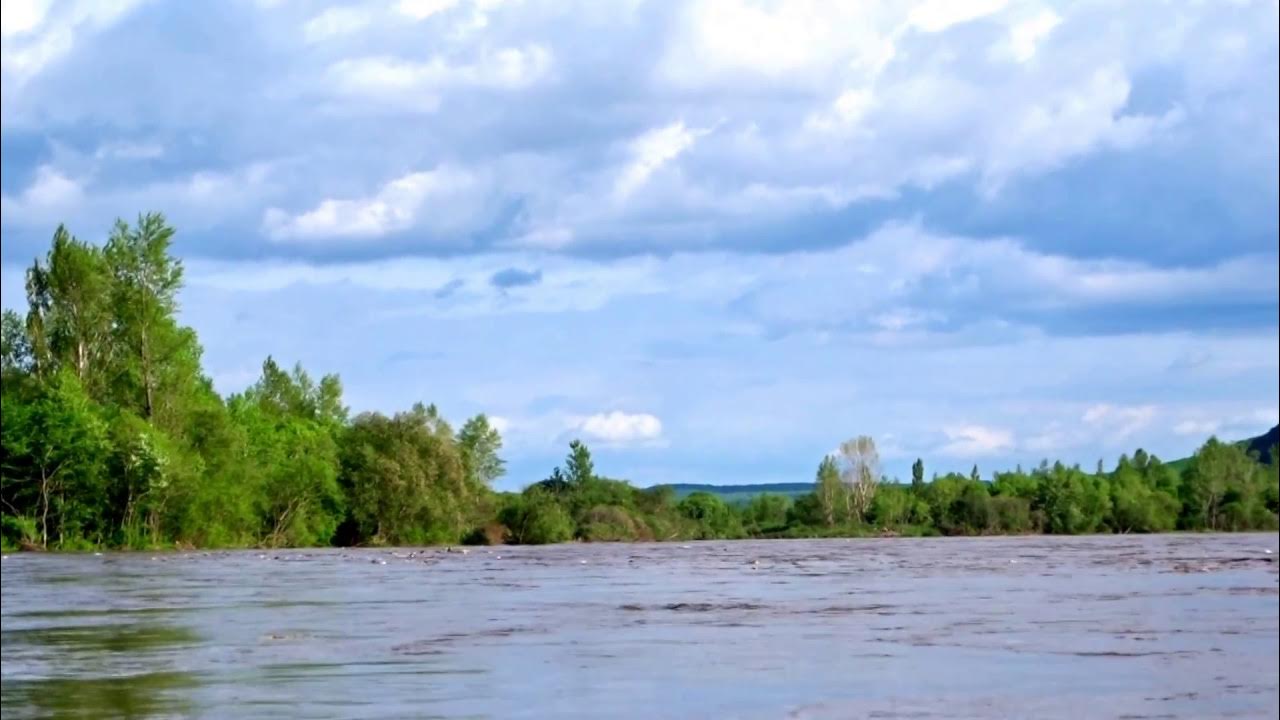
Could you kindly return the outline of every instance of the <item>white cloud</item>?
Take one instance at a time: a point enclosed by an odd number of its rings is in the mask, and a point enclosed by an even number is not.
[[[424,20],[432,16],[449,10],[459,5],[460,0],[401,0],[397,5],[397,10],[402,14],[416,20]]]
[[[450,89],[465,87],[478,87],[505,90],[518,90],[535,84],[549,75],[553,62],[552,52],[544,45],[532,44],[521,47],[508,47],[486,52],[470,63],[459,63],[437,56],[425,61],[407,60],[391,56],[374,56],[343,60],[331,65],[328,71],[335,89],[346,94],[375,98],[391,104],[424,111],[434,110],[439,103],[438,94]]]
[[[48,165],[39,167],[31,184],[17,196],[3,195],[3,222],[6,227],[37,228],[49,232],[55,224],[64,222],[80,232],[96,232],[107,228],[115,218],[155,209],[164,212],[171,222],[184,229],[208,227],[210,221],[222,221],[249,204],[258,202],[268,189],[272,170],[270,165],[258,163],[226,171],[197,171],[134,186],[103,188],[96,186],[93,172],[89,171],[82,177]]]
[[[998,454],[1011,450],[1015,444],[1013,432],[1003,429],[971,424],[944,428],[943,431],[948,440],[937,452],[950,457],[967,458]]]
[[[429,171],[410,173],[385,183],[373,196],[354,199],[326,199],[313,209],[293,216],[278,208],[269,208],[264,215],[263,226],[268,235],[277,241],[335,238],[373,238],[408,229],[421,221],[433,229],[444,232],[455,231],[473,221],[477,212],[474,195],[480,180],[472,174],[452,167],[442,166]],[[429,205],[435,211],[428,220],[420,217]]]
[[[1094,428],[1100,434],[1104,435],[1110,443],[1124,441],[1148,427],[1157,414],[1158,408],[1153,405],[1124,406],[1102,403],[1088,407],[1081,417],[1081,422]]]
[[[1061,22],[1062,18],[1056,13],[1046,8],[1030,18],[1013,24],[1009,29],[1008,46],[1008,52],[1017,62],[1026,62],[1032,59],[1035,55],[1039,46]]]
[[[1173,432],[1181,436],[1192,436],[1205,437],[1214,434],[1220,428],[1220,422],[1209,420],[1201,421],[1189,420],[1185,420],[1176,424],[1173,428]]]
[[[570,428],[581,432],[587,439],[601,442],[608,445],[626,445],[652,443],[661,439],[662,431],[662,423],[655,415],[644,413],[627,413],[619,411],[613,411],[608,413],[597,414],[571,421]]]
[[[632,141],[630,147],[631,161],[620,174],[615,183],[614,194],[617,199],[625,199],[646,183],[655,172],[690,148],[705,131],[687,129],[683,122],[676,122],[669,125],[649,131]]]
[[[316,43],[358,32],[369,26],[373,19],[371,10],[356,6],[336,6],[327,9],[307,21],[303,27],[303,34],[308,42]]]
[[[51,0],[6,0],[0,7],[0,32],[5,38],[30,32],[38,27],[48,11]]]
[[[0,67],[7,82],[22,84],[38,74],[51,63],[67,55],[84,35],[100,32],[110,27],[142,4],[145,0],[74,0],[56,5],[49,2],[25,0],[3,2],[3,46],[0,52]]]
[[[927,33],[937,33],[956,25],[980,19],[997,13],[1007,5],[1007,0],[925,0],[911,10],[908,20],[909,25]]]
[[[32,183],[17,198],[12,198],[8,195],[3,195],[4,215],[17,217],[31,215],[47,217],[51,214],[70,211],[82,201],[84,194],[81,182],[66,176],[51,166],[45,165],[38,168]]]

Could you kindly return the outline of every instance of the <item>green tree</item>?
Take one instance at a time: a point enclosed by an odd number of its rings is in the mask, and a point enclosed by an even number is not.
[[[101,514],[106,505],[106,480],[102,461],[108,450],[107,426],[99,417],[73,372],[69,370],[54,374],[30,402],[15,402],[15,396],[6,397],[1,408],[3,431],[0,435],[3,451],[0,467],[5,508],[16,516],[33,516],[38,524],[41,544],[47,546],[52,538],[62,545],[65,541],[101,532]]]
[[[568,482],[579,487],[588,485],[595,476],[593,463],[590,451],[584,443],[576,439],[570,442],[570,451],[565,464],[565,468]]]
[[[839,467],[833,457],[827,455],[820,463],[816,476],[814,495],[823,521],[826,525],[831,526],[835,524],[837,511],[845,505],[844,500],[846,489],[841,482]]]
[[[499,455],[502,445],[501,435],[484,414],[479,414],[468,420],[458,432],[457,439],[466,476],[468,483],[476,490],[489,488],[494,481],[505,474],[505,462]]]
[[[912,475],[912,491],[917,495],[922,494],[925,485],[924,474],[924,465],[922,459],[917,458],[913,464],[911,469]]]
[[[678,508],[681,513],[698,524],[697,539],[740,538],[744,533],[737,515],[718,496],[704,492],[694,492],[680,502]]]

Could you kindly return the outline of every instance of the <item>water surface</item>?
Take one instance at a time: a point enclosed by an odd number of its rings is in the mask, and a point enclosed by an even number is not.
[[[1225,535],[840,540],[474,548],[466,554],[427,549],[72,555],[13,554],[3,560],[1,697],[3,717],[274,717],[339,718],[429,717],[752,718],[1119,718],[1279,717],[1277,536]]]

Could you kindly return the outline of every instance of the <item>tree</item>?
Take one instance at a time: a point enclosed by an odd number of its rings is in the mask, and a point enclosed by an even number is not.
[[[740,537],[743,533],[739,519],[720,497],[706,492],[693,492],[678,504],[678,509],[684,516],[698,523],[697,539],[732,538]]]
[[[136,228],[118,220],[104,249],[104,254],[111,277],[111,299],[113,319],[113,344],[118,352],[113,353],[113,397],[118,406],[131,410],[171,432],[181,426],[180,407],[183,396],[192,390],[199,372],[200,351],[193,332],[177,323],[177,294],[182,285],[183,267],[170,252],[174,231],[159,213],[140,216]]]
[[[845,501],[848,517],[853,520],[861,521],[869,508],[879,482],[880,470],[879,456],[873,440],[867,436],[859,436],[841,444],[839,451],[840,464],[840,478],[846,489]]]
[[[86,389],[97,390],[111,344],[106,341],[113,323],[109,303],[111,283],[102,251],[71,236],[63,226],[58,226],[44,266],[38,260],[28,272],[29,305],[33,325],[40,328],[48,369],[67,366]]]
[[[484,414],[479,414],[468,420],[457,433],[457,443],[460,450],[465,473],[469,484],[476,490],[489,487],[494,481],[505,473],[505,462],[498,454],[502,447],[501,435]]]
[[[742,515],[745,529],[752,533],[757,534],[781,529],[785,527],[788,513],[792,505],[791,499],[783,495],[765,493],[756,496],[743,508]]]
[[[579,440],[574,439],[570,444],[570,451],[565,463],[565,470],[569,483],[581,487],[589,484],[594,477],[594,467],[590,452],[586,445]]]
[[[250,467],[255,471],[265,542],[270,545],[305,545],[329,543],[344,513],[343,495],[338,483],[339,457],[336,434],[346,411],[333,395],[342,389],[336,378],[316,385],[299,366],[292,375],[282,372],[271,358],[264,362],[262,378],[241,395],[232,397],[230,403],[233,418],[245,429],[249,442]],[[417,411],[425,420],[426,412],[419,407]]]
[[[827,526],[835,525],[837,510],[844,505],[843,499],[846,491],[841,482],[839,469],[833,457],[829,456],[823,458],[817,470],[814,495],[823,520]]]
[[[460,450],[451,437],[437,433],[425,408],[419,403],[413,410],[390,417],[377,413],[366,413],[358,416],[343,436],[341,454],[342,482],[347,492],[351,516],[356,524],[357,538],[382,543],[404,544],[436,541],[457,542],[467,528],[469,519],[464,511],[471,499]]]
[[[99,517],[106,504],[105,474],[102,462],[108,451],[106,424],[99,418],[74,373],[68,370],[52,376],[30,403],[13,402],[13,397],[6,398],[2,408],[2,462],[0,466],[0,485],[6,511],[18,516],[33,515],[38,522],[41,544],[47,546],[53,536],[61,543],[71,536],[83,537],[84,533],[101,531]]]
[[[970,479],[974,482],[981,482],[981,476],[977,465],[975,464],[972,468],[970,475]]]
[[[1213,530],[1225,529],[1230,518],[1232,525],[1244,524],[1248,515],[1252,510],[1249,505],[1257,500],[1254,491],[1254,477],[1259,465],[1249,457],[1243,448],[1231,443],[1223,443],[1211,437],[1195,454],[1183,476],[1183,525],[1189,529],[1205,528]],[[1235,504],[1230,513],[1225,512],[1229,503]]]
[[[912,491],[917,495],[922,494],[924,487],[924,465],[922,459],[917,458],[913,464],[911,469],[912,475]]]
[[[0,324],[0,375],[5,383],[16,382],[31,372],[33,357],[24,321],[16,311],[4,308]]]
[[[508,528],[512,541],[519,544],[542,544],[566,542],[572,539],[574,530],[572,518],[559,503],[554,495],[537,484],[527,489],[521,494],[513,497],[499,515],[501,522]]]

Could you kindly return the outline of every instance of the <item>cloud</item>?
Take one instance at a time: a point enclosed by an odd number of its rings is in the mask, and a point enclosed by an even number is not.
[[[1007,430],[972,424],[948,427],[943,430],[948,442],[937,449],[939,453],[951,457],[964,458],[994,455],[1006,452],[1014,447],[1015,442],[1013,433]]]
[[[656,416],[645,413],[626,413],[619,410],[593,415],[571,421],[570,428],[578,431],[589,440],[598,441],[607,445],[624,445],[652,443],[661,439],[663,427],[661,422]]]
[[[387,182],[374,195],[356,199],[325,199],[312,210],[293,215],[277,208],[267,209],[262,223],[269,236],[278,241],[304,241],[340,238],[369,239],[408,229],[418,223],[421,213],[429,204],[435,212],[425,223],[441,232],[463,228],[473,219],[474,208],[468,208],[468,197],[478,186],[478,178],[464,171],[448,167],[438,167],[430,171],[414,172]]]
[[[342,60],[330,66],[328,72],[334,89],[346,95],[360,96],[411,109],[434,111],[439,102],[439,94],[461,87],[470,87],[503,90],[520,90],[544,79],[551,70],[553,58],[549,48],[533,44],[523,47],[508,47],[486,52],[472,62],[456,63],[437,56],[425,61],[417,61],[382,55]]]
[[[624,199],[646,183],[654,173],[692,146],[699,135],[706,131],[692,131],[686,128],[683,122],[676,122],[669,125],[646,132],[631,143],[631,161],[620,174],[614,186],[614,195],[619,199]]]
[[[73,0],[69,2],[54,3],[49,0],[14,0],[3,5],[3,48],[0,52],[0,62],[5,80],[21,86],[39,74],[49,65],[71,53],[82,37],[106,30],[143,4],[143,0]]]
[[[1176,424],[1173,428],[1173,432],[1181,436],[1194,436],[1203,438],[1215,434],[1220,427],[1220,423],[1216,421],[1205,421],[1185,420]]]
[[[911,11],[908,22],[912,26],[926,33],[937,33],[962,23],[969,22],[994,14],[1007,6],[1007,0],[926,0]]]
[[[497,288],[504,289],[534,285],[542,281],[542,274],[541,270],[528,271],[517,268],[505,268],[494,273],[490,278],[490,284]]]
[[[1106,403],[1102,403],[1087,408],[1080,419],[1086,425],[1105,430],[1107,436],[1116,441],[1124,441],[1145,428],[1157,417],[1158,407],[1150,405],[1122,407]]]
[[[397,10],[402,14],[416,20],[424,20],[432,16],[452,9],[460,4],[460,0],[401,0],[397,4]]]
[[[42,216],[73,208],[81,202],[84,194],[81,183],[63,174],[55,168],[46,165],[38,168],[31,184],[17,197],[3,196],[4,214],[20,216],[34,214]]]
[[[353,6],[337,6],[328,8],[306,22],[302,30],[308,42],[317,43],[361,31],[373,21],[370,9]]]
[[[565,427],[594,409],[645,408],[662,418],[663,438],[699,437],[699,444],[602,447],[601,463],[656,477],[812,478],[813,460],[842,436],[865,432],[929,460],[938,446],[967,442],[919,428],[977,426],[1011,434],[1012,445],[983,457],[983,467],[1042,454],[1089,463],[1139,444],[1166,457],[1183,457],[1199,438],[1173,432],[1179,422],[1212,423],[1232,437],[1275,387],[1280,67],[1274,0],[1214,3],[860,2],[712,0],[567,4],[462,0],[225,3],[217,13],[189,13],[152,1],[5,3],[0,71],[4,303],[22,304],[22,267],[44,251],[57,222],[89,240],[102,240],[115,217],[160,209],[175,223],[188,282],[182,313],[201,332],[209,375],[226,384],[268,352],[342,374],[353,407],[395,410],[409,397],[437,401],[451,413],[495,412],[513,422],[512,481],[558,462]],[[568,358],[554,341],[569,322],[585,351]],[[515,291],[499,287],[512,269],[542,275]],[[1132,408],[1160,408],[1145,426]]]

